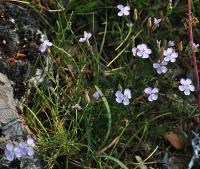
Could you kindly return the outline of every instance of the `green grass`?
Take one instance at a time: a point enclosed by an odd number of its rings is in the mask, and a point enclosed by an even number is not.
[[[191,131],[181,125],[183,120],[189,123],[197,113],[194,97],[185,97],[178,89],[178,83],[181,77],[192,77],[192,67],[187,49],[188,44],[187,31],[184,27],[182,19],[187,17],[187,2],[175,1],[171,9],[167,1],[136,0],[132,1],[96,0],[71,0],[65,5],[57,0],[56,5],[57,9],[64,7],[64,11],[55,13],[53,22],[49,21],[49,35],[53,35],[54,46],[49,53],[52,60],[49,71],[47,71],[45,80],[39,87],[35,87],[25,103],[25,116],[28,124],[37,138],[37,152],[43,159],[48,168],[96,168],[100,169],[129,168],[139,168],[140,164],[134,156],[140,156],[147,166],[160,166],[159,160],[166,148],[169,144],[164,140],[163,136],[167,131],[179,128],[189,135]],[[183,45],[183,50],[179,52],[179,58],[175,64],[170,64],[168,73],[159,76],[152,66],[161,56],[155,40],[162,40],[162,46],[166,47],[166,40],[174,40],[177,45],[182,39]],[[137,58],[132,55],[131,48],[140,43],[147,43],[153,52],[150,59]],[[120,88],[130,88],[132,92],[132,98],[129,106],[125,106],[116,102],[114,93]],[[138,19],[134,21],[133,12],[127,17],[118,17],[116,5],[128,3],[132,9],[136,8],[138,12]],[[155,102],[149,103],[143,91],[146,86],[157,86],[160,90],[159,99]],[[159,28],[147,28],[147,21],[149,17],[163,18]],[[82,44],[78,41],[84,30],[91,32],[93,36],[87,43]],[[96,90],[100,93],[101,99],[97,101],[91,97]],[[196,0],[192,2],[194,7],[200,3]],[[60,65],[55,61],[58,56],[61,60]],[[128,27],[125,23],[133,23],[132,27]],[[198,10],[194,9],[198,18]],[[198,34],[195,39],[198,43]]]

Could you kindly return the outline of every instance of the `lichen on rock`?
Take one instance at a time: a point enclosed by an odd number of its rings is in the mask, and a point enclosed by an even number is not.
[[[39,48],[41,41],[41,37],[45,35],[46,37],[46,31],[41,18],[31,7],[22,5],[5,2],[1,2],[0,5],[0,129],[2,138],[0,140],[1,148],[9,141],[20,141],[27,136],[28,133],[18,113],[17,104],[24,94],[26,90],[26,81],[33,78],[34,74],[38,74],[36,70],[39,70],[43,68],[45,64],[45,57],[40,53]],[[13,168],[34,169],[38,169],[42,168],[40,163],[40,159],[35,157],[31,158],[24,158],[17,160],[17,164],[13,164],[8,162],[5,158],[1,159],[0,164],[0,168]]]

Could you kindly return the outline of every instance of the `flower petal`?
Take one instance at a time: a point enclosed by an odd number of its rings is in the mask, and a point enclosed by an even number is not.
[[[140,50],[146,50],[147,49],[147,45],[145,44],[141,44],[136,47]]]
[[[5,149],[5,153],[7,160],[12,161],[14,160],[14,153],[13,152],[8,150],[9,149]]]
[[[171,54],[171,57],[176,58],[178,57],[178,53],[174,52]]]
[[[150,54],[152,53],[152,50],[151,49],[147,49],[146,48],[145,53]]]
[[[89,32],[84,31],[84,37],[86,40],[90,38],[90,37],[93,35]]]
[[[185,82],[186,82],[187,86],[188,85],[192,84],[192,80],[188,78],[187,78]]]
[[[27,154],[27,144],[25,142],[21,142],[20,141],[19,146],[22,156],[26,156]]]
[[[123,99],[124,99],[124,95],[119,91],[118,90],[115,94],[116,98],[116,100],[118,103],[122,103]]]
[[[169,63],[168,62],[167,63],[164,59],[161,63],[161,65],[165,66]]]
[[[27,139],[27,145],[33,147],[35,146],[34,139],[30,137]]]
[[[144,52],[142,58],[149,58],[149,55],[145,53]]]
[[[18,147],[14,147],[14,152],[15,156],[19,158],[22,157],[21,149],[17,146]]]
[[[176,59],[171,57],[170,61],[173,63],[177,60]]]
[[[151,99],[153,100],[157,100],[158,99],[158,95],[154,94],[151,94]]]
[[[162,73],[166,73],[168,69],[166,68],[168,67],[162,66],[161,69],[162,69]]]
[[[123,12],[125,16],[127,16],[131,13],[127,10],[123,10],[125,11]]]
[[[121,5],[117,5],[117,7],[119,10],[123,10],[124,9],[124,5],[123,5],[119,4]]]
[[[164,56],[164,61],[167,62],[171,61],[170,60],[170,57],[166,56],[165,58]]]
[[[180,83],[183,85],[187,85],[186,80],[183,78],[181,78]]]
[[[12,143],[8,143],[6,146],[6,149],[10,151],[13,151],[14,145]]]
[[[186,95],[190,95],[190,91],[191,90],[187,89],[185,90],[184,91],[185,96]]]
[[[180,85],[179,88],[180,91],[183,91],[187,89],[186,86],[182,85]]]
[[[152,102],[153,101],[152,96],[151,94],[148,98],[148,101]]]
[[[189,87],[190,91],[194,91],[195,90],[195,86],[193,85],[189,85]]]
[[[82,43],[86,41],[86,38],[80,38],[79,41],[80,42]]]
[[[44,43],[44,45],[48,46],[52,46],[53,45],[52,42],[48,41],[50,40],[46,40],[42,43]]]
[[[154,68],[156,69],[160,67],[160,64],[156,63],[154,63],[153,65],[153,69]]]
[[[138,52],[137,50],[137,56],[142,57],[143,56],[143,52],[139,50]]]
[[[123,103],[126,107],[127,104],[128,106],[129,104],[130,103],[128,98],[124,98]]]
[[[100,96],[98,91],[95,91],[93,94],[93,99],[94,97],[97,101],[98,100]]]
[[[84,38],[87,38],[88,34],[88,32],[86,31],[84,31]]]
[[[174,50],[173,48],[168,48],[166,52],[167,52],[167,55],[171,55]]]
[[[118,12],[118,16],[123,16],[124,12],[123,14],[123,11],[119,11],[121,12]]]
[[[147,94],[151,94],[152,88],[150,87],[146,88],[145,87],[144,92]]]
[[[132,47],[132,52],[134,56],[136,56],[137,48],[135,46],[133,49]]]
[[[129,11],[130,10],[130,6],[126,6],[125,5],[124,10]]]
[[[157,70],[158,75],[159,74],[162,74],[162,68],[160,66]]]
[[[29,156],[33,156],[34,154],[34,149],[32,147],[28,147],[27,152],[27,153]]]
[[[129,89],[125,89],[124,91],[124,95],[129,99],[131,99],[131,90]]]
[[[154,89],[150,92],[154,94],[159,92],[159,89],[157,88],[152,88]]]
[[[42,43],[39,47],[40,52],[43,53],[46,51],[47,46],[43,44]]]

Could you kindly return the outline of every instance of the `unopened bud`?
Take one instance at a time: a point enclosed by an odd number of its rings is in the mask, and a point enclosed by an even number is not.
[[[88,105],[90,102],[90,98],[88,90],[85,90],[84,92],[85,96],[85,100]]]
[[[147,27],[150,28],[151,28],[152,24],[152,20],[150,16],[147,21]]]
[[[160,11],[159,12],[159,17],[162,18],[164,17],[164,14],[162,10]]]
[[[118,84],[118,90],[121,91],[122,91],[122,88],[121,84]]]
[[[160,62],[162,62],[164,54],[164,49],[162,47],[159,53]]]
[[[172,7],[173,9],[172,4],[172,0],[168,0],[167,11],[167,13],[168,15],[172,13]]]
[[[138,11],[135,7],[133,17],[134,22],[135,21],[137,21],[138,17]]]
[[[183,45],[181,40],[177,45],[178,50],[181,51],[183,50]]]

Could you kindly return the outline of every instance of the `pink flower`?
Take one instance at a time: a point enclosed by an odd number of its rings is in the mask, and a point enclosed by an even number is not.
[[[183,79],[183,77],[180,81],[181,85],[179,85],[179,90],[184,92],[185,95],[190,95],[190,91],[194,91],[195,90],[195,86],[193,85],[192,84],[192,80],[188,78],[187,79]]]
[[[144,91],[146,94],[149,94],[148,100],[151,102],[157,100],[158,99],[158,95],[159,89],[158,88],[154,88],[148,87],[149,88],[145,88]]]
[[[118,12],[118,16],[126,16],[130,14],[130,6],[118,5],[117,4],[117,8],[121,11]]]
[[[123,103],[125,106],[129,104],[129,102],[130,104],[129,99],[131,99],[131,90],[130,89],[126,89],[125,88],[124,93],[123,95],[121,91],[117,91],[115,94],[116,98],[116,101],[119,103]]]
[[[152,52],[151,49],[148,48],[146,44],[141,44],[137,45],[137,47],[132,48],[132,52],[134,56],[137,56],[143,58],[149,58],[149,56]]]
[[[84,31],[84,37],[79,39],[79,42],[83,43],[84,42],[90,39],[92,35],[92,34],[86,31]]]

